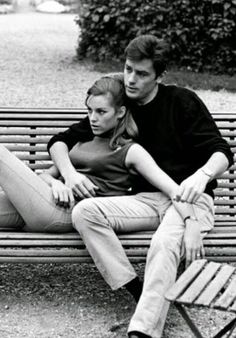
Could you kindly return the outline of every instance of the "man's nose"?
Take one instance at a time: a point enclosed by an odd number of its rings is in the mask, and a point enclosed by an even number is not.
[[[136,82],[136,76],[135,72],[131,72],[129,75],[128,80],[129,84],[132,84]]]

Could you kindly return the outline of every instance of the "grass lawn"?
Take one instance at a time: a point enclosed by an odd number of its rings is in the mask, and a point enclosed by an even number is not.
[[[165,83],[174,84],[185,87],[189,87],[195,90],[211,90],[213,91],[226,90],[230,92],[236,92],[236,76],[232,76],[224,74],[217,75],[208,73],[199,73],[191,71],[184,69],[179,70],[173,67],[168,70],[168,71],[164,80]],[[108,65],[105,63],[97,63],[93,66],[95,71],[107,73],[108,72],[113,72],[118,70],[123,71],[123,63],[113,62]]]

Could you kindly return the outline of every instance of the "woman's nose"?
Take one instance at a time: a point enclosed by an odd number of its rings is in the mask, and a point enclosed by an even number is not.
[[[92,112],[90,116],[90,120],[92,121],[96,121],[97,119],[97,114],[94,112]]]

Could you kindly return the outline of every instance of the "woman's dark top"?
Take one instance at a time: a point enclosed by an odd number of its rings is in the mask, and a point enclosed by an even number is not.
[[[144,105],[139,105],[134,102],[129,103],[130,110],[139,130],[139,137],[136,141],[142,145],[152,156],[160,167],[178,183],[180,183],[202,166],[203,166],[213,153],[218,151],[224,153],[228,159],[230,166],[233,162],[233,156],[228,144],[222,137],[211,115],[206,107],[197,95],[193,92],[187,89],[171,85],[166,85],[160,84],[158,92],[155,98],[150,102]],[[77,124],[72,125],[68,130],[53,137],[49,142],[48,149],[57,141],[65,142],[70,150],[73,145],[79,141],[85,141],[93,137],[88,118]],[[139,177],[134,184],[134,192],[156,191],[156,189],[143,179]],[[214,180],[208,184],[205,192],[213,196],[213,190],[216,186],[216,181]]]
[[[110,138],[96,136],[93,140],[83,143],[77,143],[71,150],[69,154],[72,163],[78,172],[84,174],[99,188],[96,192],[96,196],[113,196],[126,195],[130,193],[130,189],[132,185],[132,177],[133,177],[126,166],[125,161],[128,150],[134,143],[130,142],[113,150],[111,148],[109,144],[110,142]]]

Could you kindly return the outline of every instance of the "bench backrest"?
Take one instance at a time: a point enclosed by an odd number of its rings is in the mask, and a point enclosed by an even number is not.
[[[47,144],[50,138],[57,133],[66,129],[72,124],[77,122],[86,116],[86,109],[32,109],[2,108],[0,111],[0,143],[5,145],[21,159],[25,161],[31,168],[37,172],[49,167],[52,163],[46,149]],[[218,181],[218,187],[215,192],[216,194],[216,218],[223,226],[226,221],[228,225],[230,221],[235,222],[236,218],[235,198],[236,194],[236,163]],[[223,136],[229,143],[234,153],[236,152],[236,112],[230,112],[218,113],[214,112],[212,115],[216,122]]]

